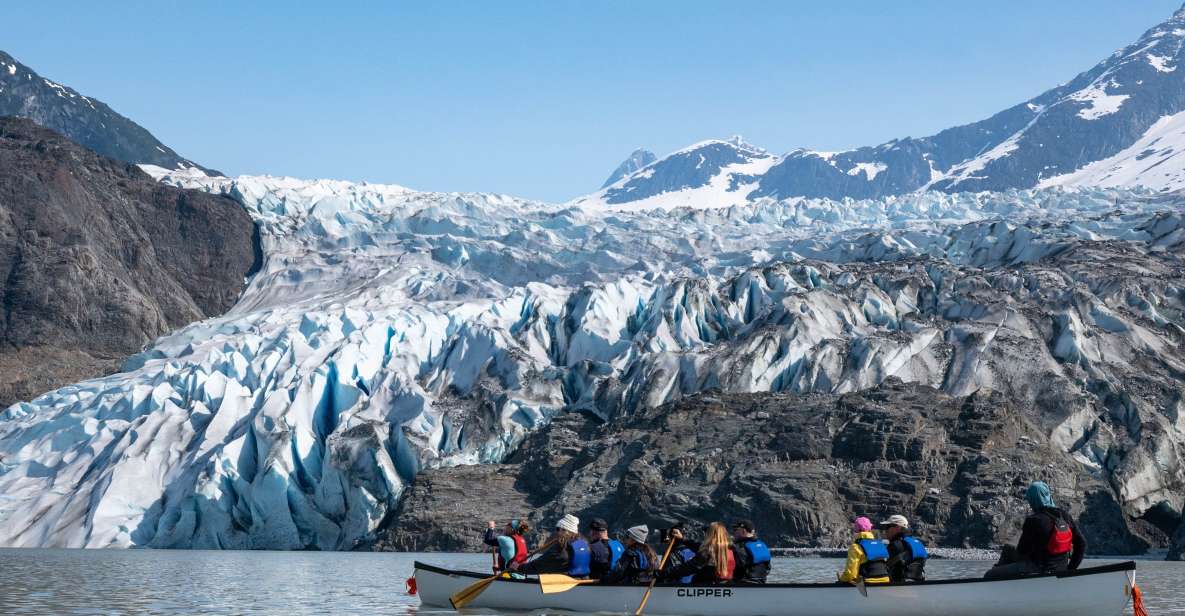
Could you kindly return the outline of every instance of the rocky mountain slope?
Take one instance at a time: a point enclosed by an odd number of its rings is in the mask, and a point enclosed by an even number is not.
[[[631,155],[620,164],[610,175],[607,180],[603,183],[602,188],[607,187],[630,175],[657,160],[656,156],[648,150],[642,149],[636,149]]]
[[[150,164],[170,169],[203,168],[195,163],[182,157],[158,140],[145,129],[111,109],[108,105],[41,76],[6,53],[0,50],[0,115],[27,118],[66,137],[100,154],[120,161],[141,164]]]
[[[0,323],[0,404],[6,405],[79,380],[113,372],[122,360],[165,332],[226,310],[234,303],[255,260],[252,221],[233,199],[160,185],[136,167],[101,156],[25,119],[0,118]]]
[[[755,156],[753,147],[734,142],[707,141],[658,160],[576,202],[604,206],[657,207],[732,205],[770,198],[783,199],[792,197],[865,198],[902,194],[922,189],[948,192],[998,190],[1055,185],[1146,186],[1166,190],[1185,188],[1185,159],[1179,156],[1185,141],[1180,134],[1185,111],[1185,83],[1178,69],[1185,58],[1185,8],[1073,80],[979,122],[948,129],[929,137],[897,139],[884,144],[841,152],[822,152],[800,149],[781,156]]]
[[[166,335],[125,364],[125,374],[78,384],[9,408],[0,417],[0,542],[7,545],[305,548],[344,549],[371,538],[397,508],[404,489],[426,468],[501,461],[552,419],[577,410],[613,421],[706,391],[845,394],[875,387],[892,376],[961,398],[987,387],[1007,397],[1055,448],[1101,485],[1130,520],[1155,519],[1155,528],[1173,524],[1182,510],[1180,391],[1185,362],[1181,355],[1183,222],[1179,197],[1134,191],[1053,190],[952,195],[930,193],[882,200],[772,202],[727,209],[623,212],[549,206],[495,195],[422,193],[394,186],[268,178],[212,178],[173,173],[162,181],[233,197],[260,225],[264,263],[229,313]],[[1130,521],[1139,541],[1163,545],[1167,539]]]
[[[1165,531],[1146,521],[1126,518],[1108,486],[1049,440],[1045,432],[1001,393],[982,390],[965,397],[950,397],[933,388],[891,378],[875,388],[847,394],[746,394],[706,393],[609,421],[578,413],[561,416],[526,441],[504,464],[431,469],[417,477],[398,509],[379,532],[376,549],[427,549],[481,551],[480,528],[484,520],[526,516],[540,529],[566,513],[605,518],[616,529],[642,523],[660,529],[680,520],[695,529],[713,520],[753,519],[767,542],[782,547],[843,546],[850,537],[850,519],[858,513],[879,519],[903,512],[927,541],[948,546],[983,547],[1014,541],[1027,509],[1020,495],[1034,475],[1050,481],[1060,501],[1072,509],[1096,553],[1133,553],[1165,542]]]

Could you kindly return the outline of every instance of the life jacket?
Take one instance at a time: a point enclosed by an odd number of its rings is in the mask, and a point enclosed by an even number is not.
[[[637,566],[640,571],[646,571],[650,569],[648,559],[645,552],[641,549],[637,549],[633,551],[636,555],[637,561]]]
[[[519,564],[525,563],[529,554],[524,536],[516,533],[512,535],[515,546],[515,553],[512,562]]]
[[[918,539],[911,535],[905,535],[902,540],[910,550],[910,558],[905,562],[910,562],[914,560],[923,560],[928,558],[928,552],[924,544]]]
[[[624,553],[625,549],[622,543],[616,540],[610,540],[607,542],[610,553],[610,558],[609,569],[611,570],[615,569],[621,557]]]
[[[572,577],[586,577],[590,574],[591,554],[589,545],[584,539],[576,539],[569,544],[569,549],[571,552],[568,572],[566,574]]]
[[[758,539],[754,539],[743,543],[753,565],[771,562],[771,555],[768,547],[765,543]]]
[[[679,549],[679,553],[682,558],[682,562],[688,562],[696,556],[696,552],[685,546]],[[680,584],[690,584],[693,582],[694,574],[682,577],[678,580]]]
[[[1047,543],[1046,550],[1049,556],[1054,557],[1065,555],[1071,552],[1073,543],[1073,531],[1066,519],[1060,513],[1047,511],[1053,521],[1053,528]]]
[[[870,539],[862,539],[857,542],[865,554],[866,561],[860,565],[859,570],[861,577],[866,579],[873,578],[882,578],[889,577],[888,561],[889,555],[886,543],[882,540]]]
[[[727,551],[727,556],[726,575],[722,576],[716,571],[716,577],[717,581],[732,581],[735,571],[735,558],[732,550],[731,549]]]

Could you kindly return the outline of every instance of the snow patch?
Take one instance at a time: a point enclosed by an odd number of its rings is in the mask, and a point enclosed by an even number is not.
[[[882,172],[887,171],[887,164],[876,162],[877,163],[859,162],[854,165],[852,169],[849,169],[846,173],[851,176],[855,176],[862,172],[864,173],[866,180],[871,181]]]
[[[1109,158],[1091,163],[1073,172],[1045,179],[1038,184],[1038,188],[1057,186],[1096,186],[1103,187],[1140,186],[1159,191],[1171,191],[1185,188],[1185,112],[1161,117],[1137,140],[1130,146]]]
[[[1147,59],[1150,65],[1159,72],[1172,72],[1176,70],[1176,65],[1169,66],[1169,62],[1173,59],[1168,56],[1160,56],[1152,54],[1147,54]]]
[[[1117,112],[1123,104],[1130,96],[1125,94],[1108,94],[1106,91],[1108,87],[1119,87],[1113,80],[1107,81],[1097,80],[1085,88],[1068,96],[1066,99],[1088,104],[1088,106],[1078,111],[1077,116],[1087,120],[1095,120]]]

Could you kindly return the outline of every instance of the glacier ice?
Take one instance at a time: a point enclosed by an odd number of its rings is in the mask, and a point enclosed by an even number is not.
[[[404,487],[425,466],[495,462],[556,413],[580,410],[609,417],[704,390],[845,392],[870,387],[893,375],[963,395],[980,387],[1000,388],[1051,412],[1045,426],[1086,465],[1106,458],[1119,490],[1135,510],[1166,501],[1180,510],[1179,465],[1180,421],[1163,414],[1155,396],[1134,396],[1137,367],[1185,375],[1178,341],[1185,323],[1185,285],[1164,283],[1184,233],[1179,204],[1162,195],[1130,190],[1062,189],[972,194],[920,194],[875,200],[771,200],[720,209],[618,210],[548,205],[499,195],[419,192],[396,186],[264,177],[221,178],[160,172],[163,182],[227,194],[241,202],[259,224],[266,259],[231,312],[166,335],[126,362],[123,373],[64,387],[0,414],[0,546],[346,549],[365,539],[393,510]],[[1111,243],[1160,255],[1159,272],[1141,261],[1116,280]],[[1100,419],[1090,399],[1098,399],[1113,419]],[[1138,449],[1141,439],[1157,439],[1155,447]]]

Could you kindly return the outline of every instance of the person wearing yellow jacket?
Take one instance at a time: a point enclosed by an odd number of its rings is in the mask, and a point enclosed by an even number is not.
[[[866,517],[857,517],[852,524],[855,534],[855,539],[849,548],[844,570],[836,575],[841,583],[856,584],[861,577],[866,584],[888,584],[890,580],[887,562],[889,557],[886,542],[876,538],[872,531],[872,522]]]

